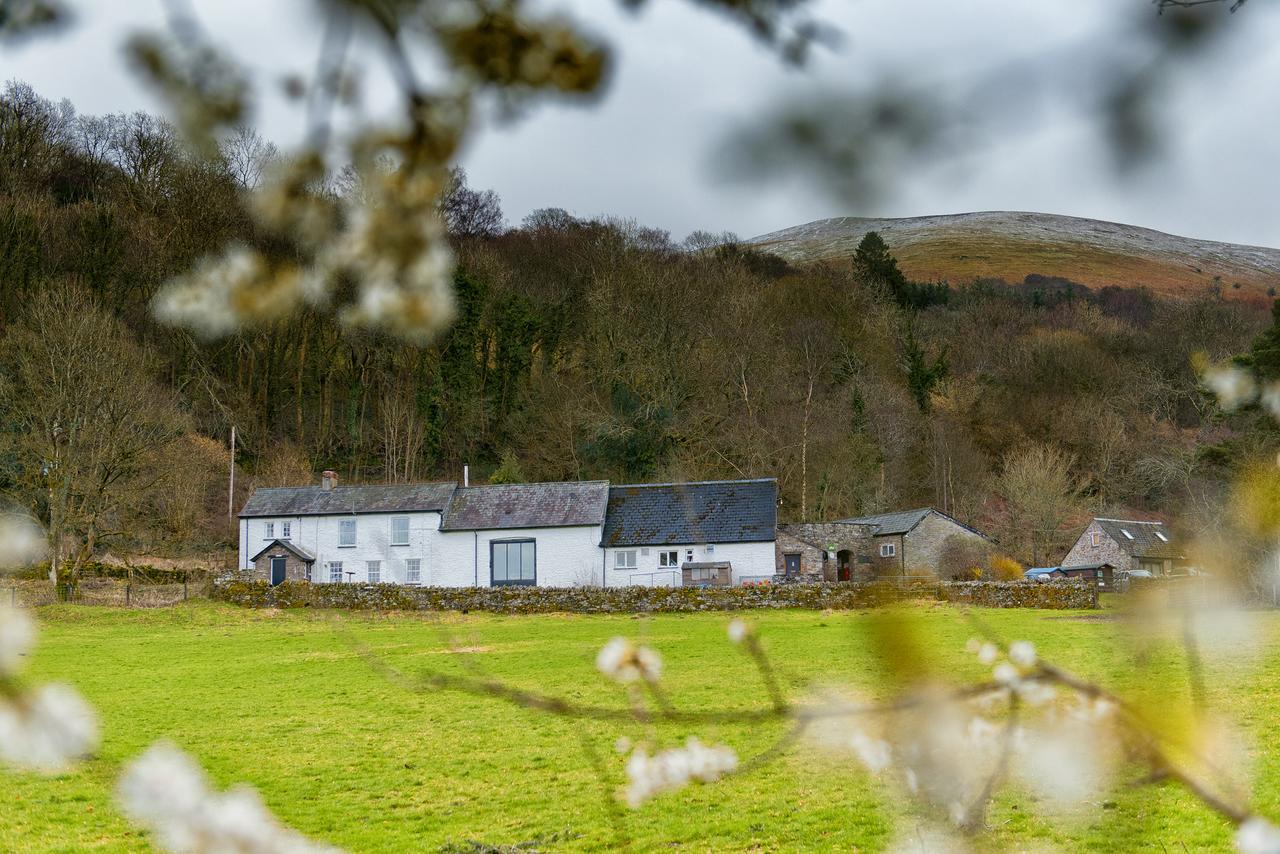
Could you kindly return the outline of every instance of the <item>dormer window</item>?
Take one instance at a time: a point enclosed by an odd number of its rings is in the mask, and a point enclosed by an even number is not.
[[[1135,539],[1132,533],[1131,533],[1126,529],[1121,529],[1121,533],[1129,540],[1133,540]]]
[[[1168,543],[1169,541],[1168,537],[1162,532],[1156,530],[1155,535],[1162,541]]]

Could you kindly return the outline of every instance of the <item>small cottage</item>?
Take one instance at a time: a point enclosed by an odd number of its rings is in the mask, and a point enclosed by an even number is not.
[[[871,529],[873,573],[880,576],[936,575],[940,573],[949,546],[959,543],[990,544],[991,540],[987,535],[932,507],[925,507],[912,510],[866,516],[842,520],[846,524],[867,526]]]
[[[1120,572],[1147,571],[1154,577],[1187,574],[1192,568],[1174,533],[1163,522],[1095,518],[1090,522],[1061,563],[1063,570],[1097,568],[1107,564]]]

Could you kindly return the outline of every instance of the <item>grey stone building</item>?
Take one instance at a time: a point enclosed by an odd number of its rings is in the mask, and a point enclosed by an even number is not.
[[[873,576],[873,548],[871,540],[874,529],[870,526],[841,522],[795,524],[778,527],[776,542],[777,577],[810,581],[857,581],[866,580]]]
[[[1145,570],[1156,576],[1187,574],[1190,564],[1174,534],[1167,526],[1160,522],[1095,518],[1090,523],[1061,562],[1061,567],[1065,570],[1075,567],[1088,567],[1108,564],[1119,571]]]
[[[981,532],[934,508],[927,507],[910,510],[841,520],[847,524],[867,526],[871,528],[873,572],[878,576],[942,575],[948,550],[956,546],[984,547],[992,544],[991,539]]]

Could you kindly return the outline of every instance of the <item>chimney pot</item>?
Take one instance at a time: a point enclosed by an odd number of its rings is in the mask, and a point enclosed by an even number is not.
[[[337,483],[337,474],[333,471],[327,470],[322,473],[322,480],[321,485],[324,490],[328,491],[333,489]]]

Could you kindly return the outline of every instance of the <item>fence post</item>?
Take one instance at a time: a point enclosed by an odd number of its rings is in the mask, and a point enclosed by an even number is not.
[[[183,589],[183,602],[188,601],[188,580],[189,572],[184,570]]]
[[[131,583],[126,584],[126,600],[125,604],[127,608],[131,603]]]

